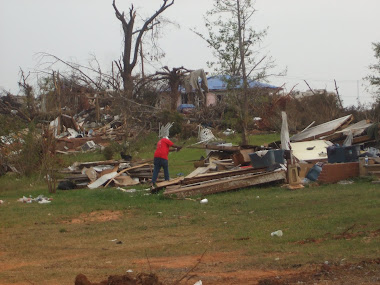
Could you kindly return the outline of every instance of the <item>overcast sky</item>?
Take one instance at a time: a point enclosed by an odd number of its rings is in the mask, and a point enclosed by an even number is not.
[[[275,59],[279,70],[287,68],[288,72],[285,77],[269,79],[270,83],[280,86],[284,83],[288,91],[297,83],[296,90],[307,91],[306,80],[312,88],[333,91],[335,78],[345,106],[356,104],[358,99],[363,104],[371,101],[371,95],[365,91],[365,82],[361,79],[369,74],[368,65],[375,63],[371,42],[380,42],[380,0],[256,0],[254,7],[258,10],[252,24],[259,29],[269,27],[268,34],[262,46],[263,50]],[[92,55],[96,56],[105,71],[109,71],[112,60],[120,58],[122,47],[122,29],[114,14],[111,0],[0,0],[0,88],[16,93],[20,67],[26,72],[35,70],[37,63],[36,52],[47,52],[64,59],[86,64]],[[205,62],[213,58],[211,51],[202,40],[188,29],[196,27],[200,31],[204,30],[203,16],[211,7],[214,0],[175,0],[175,4],[166,10],[163,15],[170,20],[176,22],[181,27],[171,26],[164,27],[160,44],[166,55],[161,63],[171,68],[183,66],[192,69],[202,68],[209,71]],[[162,0],[116,0],[120,11],[127,11],[133,2],[137,11],[143,19],[150,15],[162,5]]]

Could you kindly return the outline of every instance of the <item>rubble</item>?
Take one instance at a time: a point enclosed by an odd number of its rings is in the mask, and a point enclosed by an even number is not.
[[[86,188],[95,189],[102,186],[106,187],[110,185],[115,186],[133,186],[142,183],[146,183],[152,176],[153,166],[150,161],[134,162],[129,162],[122,160],[109,160],[105,161],[100,161],[76,163],[69,167],[60,171],[60,174],[64,175],[64,178],[60,180],[58,187],[61,190],[65,190],[81,188]],[[159,174],[159,181],[163,181],[163,175]]]
[[[34,198],[30,195],[31,196],[27,197],[23,196],[23,197],[18,199],[17,201],[19,202],[26,203],[31,203],[36,202],[40,204],[45,204],[50,203],[53,199],[54,198],[50,198],[43,196],[45,195],[39,195],[38,197]]]

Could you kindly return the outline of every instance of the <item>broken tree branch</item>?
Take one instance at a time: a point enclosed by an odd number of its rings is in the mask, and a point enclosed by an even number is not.
[[[314,91],[312,90],[310,86],[305,79],[304,82],[305,82],[309,89],[313,94],[314,95],[316,95]]]

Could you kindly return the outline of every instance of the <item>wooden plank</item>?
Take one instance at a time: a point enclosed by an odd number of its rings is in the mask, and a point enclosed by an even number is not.
[[[208,145],[204,145],[202,146],[188,146],[187,148],[205,149],[212,150],[217,150],[230,152],[234,152],[239,150],[242,148],[239,146],[226,146]]]
[[[168,181],[166,181],[160,182],[156,184],[158,186],[155,188],[161,188],[177,184],[181,182],[184,178],[185,177],[179,177],[177,178],[171,179]]]
[[[122,174],[123,173],[128,171],[132,169],[138,168],[143,166],[150,165],[146,163],[144,164],[143,164],[132,167],[121,170],[123,171],[118,172],[116,176],[112,177],[107,183],[105,186],[106,187],[112,182],[114,178]]]
[[[109,181],[106,186],[119,174],[117,172],[113,172],[104,175],[92,183],[88,184],[87,187],[91,189],[94,189],[99,187],[109,180]]]
[[[210,170],[210,168],[215,167],[215,166],[211,164],[206,167],[199,167],[197,168],[192,172],[188,175],[187,174],[186,178],[191,178],[196,176],[200,174],[203,174]]]
[[[282,181],[286,179],[286,172],[283,170],[277,171],[258,174],[249,174],[239,177],[235,178],[231,178],[221,179],[220,181],[208,183],[187,187],[167,187],[165,193],[163,194],[167,196],[174,195],[178,197],[187,197],[195,195],[200,195],[202,196],[222,192],[258,185],[269,183],[269,182]]]
[[[260,173],[265,172],[265,168],[256,169],[252,168],[247,168],[243,169],[227,171],[212,173],[208,173],[201,175],[195,176],[197,177],[187,178],[187,177],[183,180],[181,184],[183,185],[192,184],[200,182],[218,179],[235,176],[248,174],[251,173]]]

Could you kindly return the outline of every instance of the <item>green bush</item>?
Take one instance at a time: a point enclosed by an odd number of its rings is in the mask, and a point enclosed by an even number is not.
[[[111,145],[110,146],[106,146],[104,149],[103,154],[106,160],[111,160],[113,158],[114,152],[114,151]]]
[[[34,125],[30,124],[25,134],[21,135],[20,145],[20,149],[18,151],[14,151],[11,159],[15,166],[20,172],[22,174],[29,176],[36,172],[35,171],[40,169],[42,153],[42,145],[41,136],[36,130]]]

